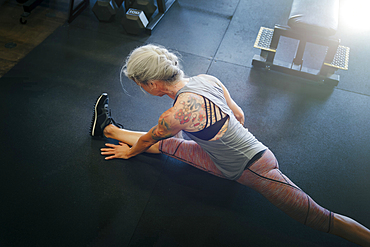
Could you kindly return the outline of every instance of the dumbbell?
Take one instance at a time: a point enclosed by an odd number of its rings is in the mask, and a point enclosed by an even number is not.
[[[149,22],[145,15],[144,11],[136,9],[130,8],[126,13],[126,15],[122,18],[121,23],[123,27],[128,34],[138,35],[142,33],[145,29]]]
[[[154,3],[154,0],[125,0],[125,7],[126,11],[131,8],[141,10],[143,10],[145,14],[147,19],[150,20],[151,17],[155,12],[157,8]]]
[[[123,0],[98,0],[94,5],[92,8],[92,11],[99,21],[104,22],[110,22],[114,20],[116,14],[118,9],[119,9],[123,2]]]

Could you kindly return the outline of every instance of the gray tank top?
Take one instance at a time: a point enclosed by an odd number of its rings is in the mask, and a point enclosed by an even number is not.
[[[248,162],[259,152],[268,149],[260,142],[246,129],[239,123],[233,114],[232,110],[228,106],[221,86],[209,81],[202,77],[191,77],[186,85],[178,91],[175,98],[175,102],[180,94],[185,92],[194,93],[205,97],[211,101],[230,117],[227,130],[220,139],[213,141],[209,141],[200,139],[191,134],[191,132],[187,132],[188,136],[202,147],[208,154],[217,167],[223,174],[227,178],[231,180],[237,180],[242,174]]]

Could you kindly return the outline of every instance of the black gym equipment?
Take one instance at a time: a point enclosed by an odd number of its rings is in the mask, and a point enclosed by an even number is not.
[[[119,9],[123,2],[123,0],[98,0],[94,5],[92,8],[92,11],[99,21],[104,22],[109,22],[113,21],[117,13],[118,8]]]
[[[75,7],[75,0],[70,0],[69,7],[69,12],[68,23],[70,23],[81,13],[86,9],[90,2],[89,0],[85,0],[79,1],[79,2]]]
[[[31,11],[39,5],[43,0],[17,0],[18,3],[23,3],[23,8],[24,12],[21,16],[20,19],[20,23],[22,24],[26,24],[27,22],[26,18],[30,15]]]
[[[32,10],[34,9],[44,1],[42,0],[16,0],[18,3],[23,4],[23,9],[24,11],[22,15],[21,13],[20,22],[21,24],[25,24],[27,23],[27,19],[26,18],[30,15]],[[78,3],[76,7],[74,3],[75,0],[70,0],[69,4],[68,23],[70,23],[85,9],[86,9],[89,4],[89,0],[83,0]]]
[[[143,10],[145,14],[147,19],[150,20],[151,16],[154,14],[157,9],[157,8],[155,5],[154,0],[129,0],[125,1],[125,9],[127,10],[131,8],[141,10]]]
[[[154,13],[150,13],[153,11],[153,8],[150,0],[125,0],[126,15],[122,18],[121,23],[128,34],[138,35],[144,32],[150,35],[153,30],[166,13],[176,0],[167,0],[169,1],[162,0],[158,0],[153,4],[157,6]],[[131,8],[134,10],[130,11],[131,6],[137,6],[137,8],[145,8],[143,9],[139,9]],[[143,11],[144,17],[138,12]],[[145,9],[149,11],[146,15]],[[134,26],[130,26],[133,22]],[[147,15],[150,16],[148,19]]]
[[[145,29],[147,26],[149,22],[147,19],[143,10],[141,10],[130,8],[126,13],[125,17],[123,18],[122,19],[121,23],[128,34],[137,35],[141,34]]]
[[[325,1],[317,0],[294,0],[292,6],[287,26],[276,25],[273,29],[261,27],[253,47],[261,49],[261,53],[253,57],[252,66],[264,68],[267,70],[273,70],[297,76],[329,86],[337,86],[339,82],[339,75],[334,73],[339,69],[348,70],[349,48],[340,45],[340,39],[336,39],[329,37],[335,34],[338,26],[339,12],[339,0],[329,0]],[[307,42],[316,44],[327,47],[325,58],[319,71],[304,66],[303,56]],[[291,63],[276,60],[275,56],[278,46],[279,40],[282,35],[299,41],[298,48],[295,57]]]

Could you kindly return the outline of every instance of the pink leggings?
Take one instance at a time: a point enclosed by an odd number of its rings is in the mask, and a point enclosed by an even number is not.
[[[274,155],[270,150],[266,150],[260,158],[248,166],[246,168],[241,176],[237,181],[238,182],[255,190],[260,193],[273,204],[294,219],[314,229],[325,232],[329,232],[332,226],[333,218],[333,213],[322,207],[315,202],[279,170],[278,163]],[[161,141],[159,144],[159,149],[162,153],[187,163],[195,167],[217,176],[225,178],[218,168],[214,164],[206,152],[195,142],[177,138],[170,138]]]

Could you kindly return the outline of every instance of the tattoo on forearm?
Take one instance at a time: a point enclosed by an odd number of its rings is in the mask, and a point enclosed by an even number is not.
[[[169,125],[165,120],[163,117],[159,122],[160,125],[163,126],[166,131],[169,131],[170,130],[170,126]]]
[[[159,126],[160,124],[163,130],[161,134],[162,135],[158,135],[158,130],[157,132],[158,126],[155,126],[152,131],[151,133],[151,137],[155,140],[157,141],[165,139],[172,137],[172,135],[170,131],[170,127],[168,123],[162,118],[159,122]]]

